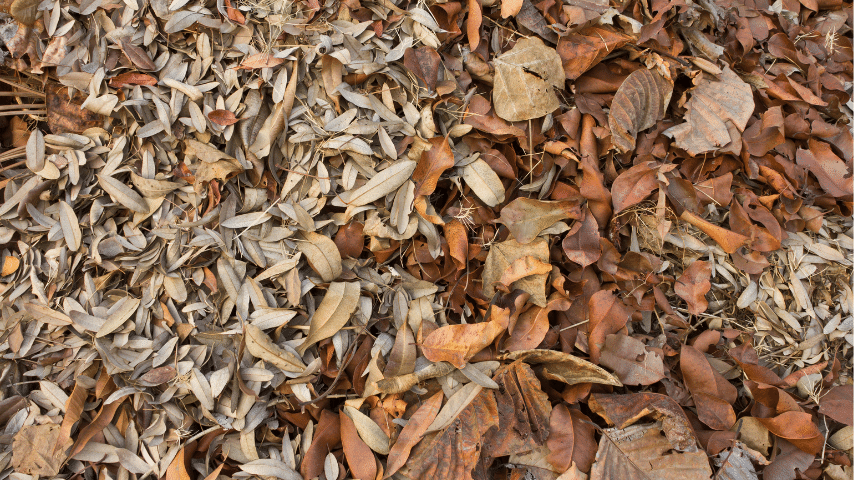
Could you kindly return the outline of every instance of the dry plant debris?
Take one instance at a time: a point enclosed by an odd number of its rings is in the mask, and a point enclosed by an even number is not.
[[[0,479],[170,479],[395,480],[833,479],[852,477],[852,254],[852,6],[850,0],[562,0],[215,0],[0,0],[0,367]]]

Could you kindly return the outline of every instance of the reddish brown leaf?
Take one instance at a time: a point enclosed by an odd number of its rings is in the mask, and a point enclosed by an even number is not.
[[[352,221],[340,227],[335,237],[334,241],[342,257],[348,256],[354,258],[358,258],[364,248],[364,244],[363,223]]]
[[[176,369],[170,365],[165,365],[167,366],[160,367],[150,370],[140,377],[137,381],[146,386],[155,386],[160,385],[169,381],[176,377],[177,373]]]
[[[614,212],[618,213],[629,207],[637,204],[654,193],[660,184],[657,176],[659,163],[651,161],[638,164],[621,173],[614,181],[611,192],[614,208]]]
[[[594,436],[595,428],[589,418],[578,410],[569,408],[564,404],[559,404],[552,409],[550,420],[550,432],[546,444],[550,452],[546,458],[549,463],[559,471],[565,471],[570,468],[571,464],[575,463],[580,471],[588,473],[593,463],[597,447]]]
[[[440,391],[424,402],[412,416],[402,430],[393,446],[390,449],[387,462],[386,476],[391,476],[401,468],[406,463],[412,448],[420,441],[422,436],[427,429],[436,417],[442,404],[443,393]]]
[[[499,369],[493,378],[499,386],[495,396],[498,413],[498,429],[492,431],[484,441],[483,454],[490,457],[496,457],[526,452],[544,444],[549,435],[549,419],[552,409],[547,395],[542,391],[540,383],[530,366],[521,362],[515,362]]]
[[[320,420],[315,428],[314,435],[311,445],[305,453],[300,465],[300,472],[304,478],[315,478],[323,473],[324,460],[329,452],[341,443],[340,423],[339,416],[334,414],[329,410],[322,410]]]
[[[361,438],[352,419],[342,410],[339,413],[340,431],[341,441],[346,459],[351,472],[352,477],[358,480],[375,480],[377,473],[377,469],[376,460],[373,452]]]
[[[447,361],[458,368],[463,368],[468,360],[488,345],[507,328],[509,317],[509,310],[492,306],[489,320],[479,323],[444,326],[432,332],[424,341],[422,350],[426,358],[433,362]]]
[[[814,423],[810,414],[803,412],[788,411],[772,418],[760,418],[758,419],[771,433],[787,440],[801,450],[808,453],[813,454],[820,452],[824,444],[824,437]]]
[[[694,214],[687,209],[679,216],[683,220],[699,229],[718,243],[725,252],[732,254],[747,243],[749,239],[745,236],[711,223]]]
[[[593,294],[588,303],[589,313],[588,338],[591,362],[598,364],[601,350],[605,344],[605,340],[608,335],[616,333],[623,329],[631,316],[631,312],[622,300],[609,291],[602,290]]]
[[[693,315],[698,315],[706,310],[708,306],[708,302],[705,297],[711,287],[710,279],[711,277],[711,268],[708,262],[702,261],[695,261],[687,268],[679,278],[674,285],[674,292],[687,303],[690,311]]]
[[[81,428],[71,449],[68,456],[72,457],[81,451],[95,435],[101,432],[107,425],[111,423],[119,407],[123,403],[125,396],[120,399],[112,403],[103,405],[93,420]]]
[[[477,48],[480,41],[480,30],[482,22],[482,16],[481,5],[478,0],[468,0],[468,16],[466,22],[466,30],[470,48],[474,52]]]
[[[226,110],[218,109],[220,110],[213,110],[208,114],[208,118],[214,123],[221,126],[226,126],[234,124],[240,121],[236,117],[232,111]]]
[[[854,386],[850,385],[840,385],[832,388],[825,394],[821,397],[819,405],[819,413],[826,415],[835,420],[846,425],[850,426],[854,425],[854,407],[852,407],[852,399],[854,399]]]
[[[447,139],[443,137],[435,137],[428,140],[431,145],[430,149],[423,152],[412,175],[412,180],[416,183],[414,196],[431,195],[436,189],[437,184],[440,177],[445,171],[454,166],[454,157]]]
[[[582,267],[586,267],[597,262],[602,255],[600,244],[599,229],[595,217],[585,208],[582,220],[574,224],[562,242],[562,248],[568,259],[578,264]]]
[[[520,315],[515,322],[511,321],[509,330],[510,338],[504,343],[504,349],[508,351],[514,351],[534,349],[543,342],[550,327],[548,318],[548,314],[552,311],[565,311],[570,307],[571,302],[555,293],[550,299],[546,307],[533,306]]]
[[[506,267],[497,283],[508,286],[519,280],[532,275],[541,275],[548,274],[552,269],[551,264],[542,261],[532,256],[526,255],[516,259]]]
[[[606,57],[610,53],[624,45],[630,40],[628,36],[606,28],[596,26],[583,29],[576,33],[560,38],[556,49],[563,61],[563,66],[567,79],[574,80],[593,67]]]
[[[423,46],[415,49],[410,48],[405,51],[404,56],[404,63],[405,67],[424,83],[430,92],[435,91],[441,64],[441,58],[434,48],[427,46]]]
[[[109,85],[114,88],[120,88],[126,85],[141,85],[152,86],[157,84],[157,79],[149,75],[135,72],[126,73],[120,74],[110,79]]]
[[[410,478],[438,480],[473,480],[472,471],[480,458],[481,445],[485,435],[490,429],[497,427],[499,418],[495,398],[491,391],[483,390],[457,417],[450,426],[441,431],[428,434],[414,447],[407,463]]]
[[[817,178],[822,188],[830,195],[837,197],[852,197],[852,178],[849,172],[849,167],[837,156],[833,153],[828,144],[810,138],[808,150],[801,149],[797,150],[796,160],[798,165],[805,168]]]
[[[685,383],[694,398],[700,420],[712,429],[723,430],[729,429],[736,420],[735,413],[731,405],[737,399],[737,390],[718,371],[714,369],[704,355],[692,346],[683,345],[680,354],[680,365]]]

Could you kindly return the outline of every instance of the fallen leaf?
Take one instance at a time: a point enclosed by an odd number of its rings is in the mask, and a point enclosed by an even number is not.
[[[483,272],[483,295],[491,299],[495,294],[495,282],[499,281],[509,266],[514,262],[522,257],[529,256],[544,263],[549,262],[548,245],[544,239],[538,238],[525,246],[514,240],[508,240],[501,243],[493,244],[488,253]],[[547,273],[528,276],[514,282],[510,287],[511,291],[517,289],[523,290],[531,296],[530,301],[534,304],[542,307],[546,306],[547,301],[546,292]]]
[[[443,137],[435,137],[427,141],[431,144],[431,148],[422,153],[412,174],[412,180],[416,182],[414,196],[431,195],[436,189],[437,184],[440,177],[445,171],[454,166],[454,157],[447,139]]]
[[[540,383],[533,371],[526,363],[514,362],[498,369],[493,378],[500,387],[494,392],[498,413],[498,428],[487,434],[483,446],[483,454],[492,457],[498,457],[526,452],[544,444],[549,436],[549,420],[552,408],[547,395],[542,391]]]
[[[304,454],[300,464],[300,473],[304,479],[310,479],[318,477],[323,473],[324,461],[327,454],[338,446],[341,442],[341,436],[339,416],[327,409],[323,409],[320,414],[320,418],[314,431],[314,434],[309,447]]]
[[[689,90],[690,98],[686,104],[685,123],[672,127],[663,133],[675,139],[675,145],[694,156],[726,147],[734,140],[730,133],[731,127],[743,132],[754,111],[753,93],[750,86],[739,78],[733,71],[726,67],[720,75],[716,76],[703,72],[694,79],[695,88]],[[740,145],[735,148],[740,152]]]
[[[627,208],[636,205],[654,193],[659,186],[657,162],[642,162],[621,173],[614,181],[611,189],[612,199],[615,214],[621,212]]]
[[[493,306],[490,311],[489,319],[483,322],[458,325],[448,325],[435,330],[424,340],[421,348],[425,357],[432,362],[439,362],[446,361],[459,368],[463,368],[468,360],[488,345],[492,343],[507,327],[509,312],[505,309]]]
[[[558,108],[559,102],[554,89],[563,87],[564,79],[560,57],[554,49],[547,46],[537,37],[520,39],[511,50],[494,59],[495,77],[493,103],[497,115],[505,120],[513,122],[542,117]]]
[[[504,224],[510,231],[514,239],[521,244],[527,244],[531,242],[545,229],[564,219],[581,219],[580,199],[569,201],[544,201],[521,197],[512,201],[501,209],[501,216],[497,221]]]
[[[220,110],[214,110],[208,113],[208,118],[214,123],[221,126],[226,126],[234,124],[240,120],[234,115],[234,113],[228,110]]]
[[[611,29],[598,26],[592,26],[560,38],[557,47],[557,52],[562,60],[562,65],[566,78],[570,80],[575,80],[602,61],[607,55],[623,46],[630,40],[629,36],[615,31]]]
[[[435,394],[425,401],[415,412],[403,428],[394,444],[390,449],[388,456],[386,471],[386,478],[391,476],[406,464],[408,458],[411,450],[421,439],[421,438],[435,419],[442,405],[443,393],[440,391]]]
[[[505,200],[505,189],[498,176],[486,162],[481,159],[477,159],[463,168],[462,177],[466,183],[483,203],[493,208]]]
[[[120,74],[110,79],[109,84],[112,87],[118,89],[126,85],[138,85],[153,86],[157,84],[157,79],[147,74],[131,72]]]
[[[631,312],[624,302],[609,291],[604,290],[594,293],[588,303],[589,312],[588,337],[591,362],[598,364],[601,350],[604,346],[606,337],[623,329],[631,316]]]
[[[711,268],[708,262],[702,261],[695,261],[686,268],[674,285],[674,292],[687,303],[691,314],[698,315],[706,311],[708,307],[708,302],[705,297],[711,287],[710,279],[711,275]]]
[[[244,337],[247,351],[255,357],[263,360],[277,367],[286,372],[301,372],[305,369],[305,365],[296,353],[286,350],[274,343],[271,338],[255,325],[249,324],[244,324]]]
[[[311,319],[309,330],[304,342],[297,350],[301,356],[307,348],[323,339],[331,337],[345,326],[355,312],[359,302],[360,294],[360,287],[359,282],[333,282],[329,286],[326,294]]]
[[[609,111],[609,124],[614,145],[623,153],[632,152],[635,148],[635,144],[638,133],[653,126],[664,117],[672,95],[673,83],[654,71],[642,68],[630,74],[616,92]],[[621,210],[615,204],[615,211]]]
[[[327,236],[312,232],[302,232],[303,241],[297,242],[297,247],[303,254],[311,267],[321,278],[324,282],[331,282],[340,276],[342,271],[342,260],[338,249],[335,243]]]
[[[563,382],[570,385],[589,383],[618,386],[622,385],[618,379],[603,369],[587,361],[569,354],[553,350],[533,349],[512,352],[502,355],[502,359],[514,361],[519,360],[532,364],[542,364],[544,378]]]
[[[17,472],[27,475],[54,476],[58,473],[66,458],[64,452],[72,442],[66,438],[64,445],[57,445],[57,441],[61,439],[60,424],[27,425],[16,433],[12,441],[12,453],[11,466]]]
[[[424,46],[414,49],[409,47],[404,54],[404,66],[425,84],[430,92],[436,91],[435,90],[438,79],[438,74],[442,63],[441,58],[435,49],[428,46]]]
[[[550,433],[546,443],[550,453],[546,458],[548,462],[560,472],[565,471],[574,467],[583,472],[589,472],[594,461],[597,448],[594,435],[596,428],[590,419],[579,410],[567,408],[566,404],[561,403],[553,408],[550,417]]]
[[[600,245],[599,228],[595,218],[586,208],[583,216],[583,220],[575,223],[564,238],[561,245],[564,252],[569,260],[578,264],[583,268],[596,263],[601,256],[602,253]]]
[[[650,385],[664,378],[665,374],[664,365],[661,357],[654,352],[648,351],[645,346],[640,340],[623,335],[608,335],[605,339],[605,344],[600,357],[600,364],[613,370],[623,385]]]

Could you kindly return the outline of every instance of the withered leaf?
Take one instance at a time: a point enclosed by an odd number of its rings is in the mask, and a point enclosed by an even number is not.
[[[654,125],[664,117],[672,95],[673,83],[654,71],[642,68],[629,75],[619,88],[612,101],[609,113],[609,124],[614,144],[623,153],[633,151],[638,133]]]
[[[272,339],[259,328],[251,324],[244,325],[244,338],[248,352],[257,358],[261,359],[277,367],[286,372],[302,372],[305,368],[304,364],[297,354],[287,350],[273,343]]]
[[[730,128],[735,127],[739,132],[743,132],[754,110],[754,102],[751,87],[727,67],[719,77],[703,72],[694,79],[695,87],[689,91],[690,97],[685,106],[687,110],[685,117],[686,122],[669,129],[664,133],[674,138],[676,146],[695,156],[725,147],[734,140],[730,133]],[[740,145],[736,148],[740,152]]]
[[[547,395],[542,391],[540,383],[533,371],[526,363],[514,362],[498,369],[493,377],[500,387],[494,394],[498,412],[498,428],[486,436],[483,449],[484,454],[493,457],[522,453],[544,445],[550,431],[549,422],[552,408]]]
[[[232,125],[238,122],[239,120],[234,114],[234,113],[228,110],[219,109],[211,111],[208,115],[208,118],[214,123],[221,126],[225,126]]]
[[[483,274],[483,293],[488,298],[492,298],[495,294],[495,282],[499,281],[508,267],[517,260],[526,256],[532,257],[544,263],[549,262],[548,245],[545,239],[539,238],[524,246],[515,240],[510,240],[492,245],[485,262]],[[510,286],[511,290],[520,289],[526,292],[531,296],[530,301],[535,304],[542,307],[546,306],[547,299],[545,290],[546,286],[547,274],[529,275],[517,281]]]
[[[416,182],[414,196],[431,195],[435,190],[440,176],[448,169],[454,165],[454,157],[447,139],[443,137],[435,137],[427,141],[431,144],[430,148],[422,153],[412,174],[412,179]]]
[[[299,347],[298,351],[301,355],[307,348],[321,340],[331,337],[343,327],[350,320],[358,305],[360,293],[360,287],[358,282],[332,282],[327,292],[311,319],[310,328],[303,344]]]
[[[521,244],[527,244],[531,242],[545,229],[551,226],[556,222],[565,219],[579,219],[581,215],[580,199],[569,201],[544,201],[520,197],[501,208],[501,216],[497,221],[503,223],[510,231],[514,239]]]
[[[471,357],[491,343],[500,334],[506,329],[509,315],[507,310],[494,306],[490,310],[489,320],[483,322],[460,325],[448,325],[435,330],[423,341],[422,350],[426,358],[433,362],[447,361],[458,368],[462,368]]]
[[[441,406],[443,397],[441,390],[425,401],[415,412],[401,431],[397,439],[391,448],[388,455],[388,461],[386,469],[386,476],[391,476],[405,465],[412,448],[417,444],[437,415]]]
[[[702,313],[707,309],[708,305],[705,295],[711,288],[710,278],[711,276],[711,268],[708,262],[702,261],[695,261],[687,268],[679,278],[674,285],[674,290],[676,294],[688,303],[689,311],[695,315]]]
[[[534,349],[513,352],[502,355],[501,359],[512,360],[520,360],[532,364],[543,364],[543,376],[550,379],[560,381],[569,385],[585,383],[593,383],[618,386],[622,385],[618,379],[600,367],[590,362],[566,353],[552,350]]]
[[[65,459],[64,451],[70,446],[70,441],[66,439],[66,445],[54,451],[55,444],[60,438],[60,424],[50,424],[24,426],[13,438],[13,444],[11,465],[15,471],[28,475],[53,476],[57,474]]]
[[[338,249],[334,242],[327,236],[312,232],[302,232],[303,241],[297,242],[297,247],[303,254],[314,271],[326,282],[331,282],[340,276],[342,271],[342,260]]]
[[[662,357],[653,352],[647,351],[644,345],[640,340],[624,335],[608,335],[605,339],[605,344],[600,357],[600,364],[613,370],[623,385],[650,385],[664,378],[665,372]]]
[[[493,103],[497,116],[512,122],[539,118],[557,109],[559,102],[553,89],[562,87],[564,79],[560,57],[554,49],[547,46],[538,37],[522,38],[512,49],[495,59],[495,78]]]

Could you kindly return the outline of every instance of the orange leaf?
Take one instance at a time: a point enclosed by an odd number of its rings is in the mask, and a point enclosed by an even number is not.
[[[427,359],[433,362],[447,361],[458,368],[463,368],[468,360],[488,345],[506,329],[509,318],[509,310],[493,306],[491,308],[492,315],[490,320],[485,322],[469,324],[444,326],[432,332],[423,342],[422,351]]]
[[[434,137],[427,141],[432,145],[430,149],[423,152],[412,175],[412,180],[416,182],[414,196],[431,195],[435,190],[440,176],[448,169],[454,166],[454,157],[447,139],[443,137]]]
[[[696,227],[717,242],[726,253],[732,254],[747,243],[748,238],[745,236],[713,224],[703,219],[687,210],[685,210],[680,217],[684,221]]]
[[[387,462],[386,477],[389,477],[399,470],[406,463],[412,448],[420,441],[422,436],[433,421],[437,415],[442,404],[443,392],[439,391],[422,404],[415,412],[404,427],[393,446],[390,449]]]
[[[480,0],[468,0],[468,8],[469,8],[467,21],[467,35],[471,51],[475,51],[479,45],[480,39],[480,28],[482,24],[482,14]],[[519,8],[521,8],[521,0],[519,3]],[[502,0],[505,4],[507,0]]]
[[[152,76],[146,74],[131,72],[118,75],[110,79],[109,85],[114,88],[120,88],[125,85],[139,85],[152,86],[157,84],[157,79]]]
[[[515,16],[521,11],[523,4],[523,0],[502,0],[501,5],[501,14],[502,18],[506,18]]]
[[[598,364],[601,350],[604,346],[607,335],[613,334],[623,329],[631,316],[631,312],[624,302],[608,290],[602,290],[593,294],[588,302],[589,313],[588,336],[590,359],[593,364]]]
[[[552,269],[551,264],[542,261],[530,255],[525,255],[513,261],[504,271],[498,282],[503,285],[508,286],[521,279],[533,275],[541,275],[550,273]]]
[[[600,258],[602,253],[600,243],[599,229],[595,217],[585,208],[583,220],[574,224],[563,240],[561,245],[566,255],[569,260],[578,264],[583,268],[595,263]]]
[[[165,480],[191,480],[192,478],[186,468],[185,463],[185,449],[181,448],[173,459],[173,460],[168,467],[165,474]]]
[[[240,64],[239,68],[248,70],[262,68],[269,68],[277,66],[283,63],[284,59],[274,57],[273,55],[266,53],[257,53],[248,57]]]
[[[771,433],[787,440],[804,452],[815,454],[822,450],[824,442],[824,438],[816,425],[812,422],[812,417],[809,413],[801,412],[789,411],[772,418],[757,418]]]
[[[240,121],[235,116],[233,112],[226,110],[219,109],[211,111],[208,115],[208,118],[214,123],[221,126],[226,126],[231,125]]]
[[[681,298],[687,302],[690,312],[695,315],[702,313],[707,309],[708,305],[705,295],[710,289],[710,285],[711,269],[709,263],[704,261],[694,261],[683,273],[679,278],[674,285],[674,292]]]
[[[353,478],[361,480],[374,480],[377,474],[377,470],[375,457],[371,449],[360,437],[353,421],[342,409],[339,413],[341,439],[345,456]]]

